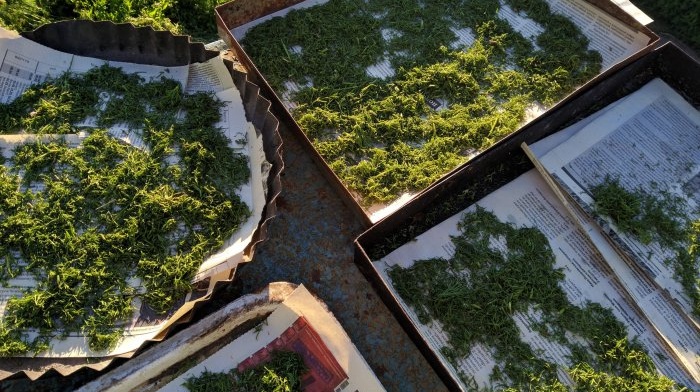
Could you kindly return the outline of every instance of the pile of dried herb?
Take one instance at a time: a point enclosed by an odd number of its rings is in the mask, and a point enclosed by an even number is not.
[[[518,227],[499,221],[493,213],[478,207],[474,211],[465,213],[458,224],[460,234],[452,238],[455,254],[448,260],[440,258],[416,261],[410,268],[393,267],[389,272],[393,285],[403,299],[414,309],[421,323],[428,325],[437,319],[449,338],[449,346],[440,350],[457,368],[456,361],[469,355],[475,344],[482,344],[491,349],[497,364],[491,375],[493,386],[500,389],[551,391],[565,391],[569,389],[557,379],[557,365],[544,359],[521,339],[520,332],[514,318],[517,314],[526,315],[540,334],[570,350],[570,367],[566,370],[575,382],[574,391],[638,390],[671,391],[678,389],[674,382],[659,375],[649,357],[636,342],[628,340],[626,329],[610,310],[595,303],[588,303],[583,307],[572,305],[560,285],[564,278],[563,272],[555,267],[555,258],[546,237],[536,228]],[[464,383],[474,389],[478,387],[470,375],[460,374]],[[493,246],[494,242],[504,244],[504,251]]]
[[[235,368],[226,373],[217,373],[205,371],[199,376],[188,378],[183,385],[191,392],[301,392],[301,378],[307,370],[302,357],[295,352],[279,351],[273,351],[270,361],[239,373]]]
[[[21,32],[33,30],[47,23],[73,19],[98,20],[106,20],[118,23],[130,23],[136,26],[150,26],[157,30],[167,30],[175,34],[184,34],[191,35],[194,41],[211,42],[218,39],[214,17],[214,7],[227,1],[223,0],[117,0],[0,0],[0,26]]]
[[[365,204],[391,201],[404,192],[414,192],[423,188],[468,159],[471,154],[486,148],[518,128],[524,121],[527,108],[537,104],[550,105],[600,72],[600,54],[588,49],[588,40],[570,20],[552,12],[545,0],[505,1],[515,12],[522,12],[542,26],[543,32],[532,40],[524,37],[497,15],[502,4],[498,0],[398,1],[374,0],[331,0],[324,4],[301,10],[291,10],[287,16],[270,20],[251,29],[242,41],[247,52],[278,93],[291,92],[291,100],[298,104],[292,113],[321,154],[348,188],[358,193]],[[373,77],[366,69],[384,62],[395,70],[395,74],[385,78]],[[459,44],[457,30],[468,29],[477,39],[469,48]],[[447,108],[436,110],[430,105],[442,101]],[[288,89],[288,82],[301,87],[297,91]]]
[[[594,210],[598,214],[609,218],[621,232],[632,236],[642,243],[648,245],[654,242],[676,254],[676,257],[667,261],[674,271],[681,284],[686,295],[690,298],[694,314],[700,318],[700,220],[689,217],[687,202],[681,197],[660,189],[653,193],[643,189],[629,190],[622,186],[619,179],[606,176],[603,181],[590,189],[594,202]],[[693,215],[700,216],[700,211]]]
[[[4,284],[23,273],[32,276],[38,284],[9,301],[0,321],[0,357],[45,350],[49,341],[77,331],[88,335],[90,348],[97,351],[115,347],[132,316],[135,302],[161,313],[167,312],[191,290],[191,281],[204,259],[222,245],[251,214],[235,192],[250,176],[247,157],[229,147],[230,142],[218,126],[221,102],[208,93],[183,94],[179,83],[166,78],[146,83],[140,76],[123,73],[120,69],[104,66],[80,75],[66,74],[54,80],[31,87],[12,103],[0,106],[0,132],[4,134],[37,134],[35,140],[16,146],[0,170],[0,282]],[[104,128],[124,124],[143,140],[143,145],[130,145],[116,138]],[[69,146],[60,134],[76,134],[79,130],[88,134],[78,146]],[[80,128],[75,125],[91,117],[101,128]]]

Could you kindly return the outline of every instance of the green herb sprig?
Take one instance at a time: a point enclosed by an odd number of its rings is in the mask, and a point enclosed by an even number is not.
[[[12,103],[0,106],[0,133],[38,133],[37,140],[17,146],[0,170],[0,261],[0,279],[4,285],[21,273],[31,274],[38,284],[19,297],[11,298],[0,321],[0,356],[7,356],[42,351],[52,338],[60,338],[74,331],[87,334],[91,350],[100,351],[115,347],[132,315],[136,298],[158,313],[166,313],[191,290],[191,281],[203,260],[222,245],[251,214],[247,206],[234,192],[250,178],[247,157],[229,148],[229,140],[217,126],[221,104],[212,94],[183,94],[178,83],[165,78],[148,83],[137,75],[123,73],[120,69],[103,66],[81,75],[66,75],[30,88]],[[146,144],[137,148],[122,141],[103,128],[81,129],[76,125],[92,116],[101,128],[123,123]],[[88,134],[77,148],[71,148],[60,134],[74,134],[82,130]]]
[[[215,372],[204,371],[201,375],[188,378],[183,385],[191,392],[227,392],[234,391],[257,392],[301,392],[301,377],[306,373],[307,369],[301,356],[295,352],[281,351],[272,351],[270,361],[241,372],[234,369],[228,372]]]
[[[347,187],[359,194],[364,204],[387,203],[405,192],[414,192],[424,188],[458,165],[467,161],[471,154],[483,150],[518,128],[524,122],[527,107],[537,104],[549,105],[600,72],[601,55],[588,49],[588,40],[571,21],[551,11],[546,1],[505,1],[515,11],[525,12],[545,29],[533,42],[524,37],[498,16],[499,0],[399,1],[373,0],[364,1],[332,0],[324,4],[302,10],[292,10],[287,16],[267,21],[250,30],[241,43],[267,79],[278,92],[287,92],[287,81],[302,87],[290,96],[296,104],[293,115],[319,151]],[[366,68],[387,60],[396,74],[381,80],[366,73]],[[458,47],[455,29],[469,28],[477,40],[470,48]],[[434,110],[427,104],[431,99],[447,102],[447,109]]]
[[[533,320],[535,330],[551,340],[567,347],[571,352],[568,371],[576,383],[573,390],[595,390],[596,380],[620,379],[628,386],[640,388],[647,385],[662,386],[658,390],[674,391],[678,389],[673,382],[658,374],[648,357],[636,342],[628,340],[625,326],[614,317],[612,311],[593,302],[580,307],[571,304],[560,285],[564,278],[563,272],[555,267],[554,255],[545,236],[538,229],[514,226],[499,221],[493,213],[477,206],[474,211],[465,213],[458,224],[460,234],[452,238],[456,253],[449,259],[418,260],[409,268],[393,267],[388,272],[394,287],[402,298],[414,309],[421,323],[428,325],[434,320],[439,321],[449,338],[449,346],[442,348],[443,354],[453,363],[469,354],[475,344],[480,343],[492,349],[497,365],[490,376],[494,387],[519,390],[559,391],[568,389],[557,379],[557,365],[544,359],[522,340],[513,316],[535,311],[539,321]],[[494,241],[503,243],[506,250],[499,250],[492,245]],[[464,374],[463,379],[468,386],[471,376]],[[572,341],[569,336],[578,336],[582,341]],[[610,385],[622,385],[617,381],[610,381]]]
[[[687,215],[687,204],[683,198],[662,190],[653,193],[643,189],[629,190],[620,184],[620,179],[606,176],[602,182],[590,188],[590,192],[594,202],[594,209],[597,214],[608,217],[622,233],[630,234],[644,244],[658,243],[662,248],[670,250],[676,254],[675,258],[667,261],[673,268],[676,276],[680,282],[686,295],[690,298],[693,312],[696,316],[700,316],[700,220],[694,219]]]

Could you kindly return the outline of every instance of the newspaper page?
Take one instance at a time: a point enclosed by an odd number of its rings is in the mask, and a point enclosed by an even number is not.
[[[238,40],[242,39],[249,29],[257,25],[275,17],[282,17],[290,11],[294,9],[301,9],[310,7],[327,2],[327,0],[306,0],[265,16],[239,26],[232,29],[233,36]],[[644,25],[650,24],[653,20],[628,0],[613,0],[613,2]],[[586,8],[593,8],[587,3],[582,1],[577,3],[584,5],[575,12],[582,12],[589,15],[596,12],[587,10]],[[561,7],[561,2],[558,0],[548,0],[551,7]],[[609,27],[613,23],[620,24],[616,19],[609,20],[602,18]],[[623,38],[626,42],[630,37],[629,32],[623,32],[618,38]],[[503,11],[503,15],[512,15],[511,9],[502,3],[503,7],[508,9]],[[584,27],[590,27],[590,23],[596,20],[590,17]],[[467,43],[473,42],[473,35],[470,40],[468,39],[462,43]],[[510,23],[518,30],[519,23]],[[609,40],[617,40],[616,37],[610,37]],[[511,19],[506,17],[505,19],[511,21]],[[569,2],[569,4],[573,4],[574,2]],[[565,9],[564,7],[559,9]]]
[[[604,71],[643,48],[649,43],[649,37],[625,24],[612,16],[581,0],[547,0],[552,10],[569,18],[580,28],[582,32],[589,40],[589,48],[600,53],[602,57],[602,70]]]
[[[45,47],[27,39],[22,38],[16,34],[0,28],[0,103],[8,103],[17,98],[25,89],[34,84],[43,82],[50,78],[59,76],[69,70],[73,55],[61,52]]]
[[[233,86],[215,94],[225,105],[222,109],[222,120],[218,125],[223,129],[233,148],[248,155],[251,172],[250,180],[237,191],[238,196],[250,207],[251,215],[222,247],[220,251],[214,254],[203,262],[197,275],[195,281],[220,272],[231,269],[241,262],[249,260],[244,260],[244,250],[250,242],[261,219],[266,202],[267,177],[271,166],[266,160],[263,144],[262,137],[251,123],[247,122],[241,98],[238,90]]]
[[[602,57],[602,72],[645,47],[649,41],[649,37],[643,33],[623,23],[614,17],[583,0],[546,0],[552,11],[571,19],[581,31],[589,40],[589,49],[599,52]],[[506,5],[502,3],[499,12],[499,18],[509,21],[513,28],[534,43],[537,36],[543,32],[542,27],[524,15],[514,12]],[[643,17],[635,13],[633,16]],[[627,8],[622,8],[627,12]]]
[[[599,304],[611,310],[614,315],[626,328],[629,339],[637,339],[645,349],[660,372],[682,384],[696,388],[700,386],[700,360],[697,356],[700,338],[691,327],[690,336],[682,335],[669,323],[653,324],[646,318],[593,246],[582,233],[536,170],[531,170],[478,202],[477,205],[494,214],[500,221],[510,223],[518,227],[536,227],[545,235],[556,259],[555,266],[564,273],[564,280],[559,284],[571,304],[580,307],[590,302]],[[457,225],[464,213],[473,212],[477,207],[473,206],[448,219],[376,262],[375,266],[386,280],[402,306],[433,350],[455,376],[465,382],[463,388],[467,389],[466,381],[470,378],[480,387],[489,387],[493,369],[500,366],[494,357],[493,348],[480,344],[473,345],[468,356],[449,361],[443,353],[450,343],[449,333],[437,322],[421,323],[415,310],[400,297],[388,272],[394,266],[409,267],[419,260],[438,258],[446,260],[453,256],[455,248],[452,238],[460,232]],[[571,353],[565,345],[551,340],[536,331],[537,315],[532,310],[514,315],[522,339],[544,359],[555,364],[560,369],[559,376],[562,382],[572,382],[562,370],[572,365],[569,358]],[[503,252],[503,244],[491,244]],[[468,276],[469,272],[464,270],[463,275]]]
[[[339,323],[322,302],[312,295],[302,284],[297,289],[274,310],[263,322],[219,350],[159,389],[163,392],[171,392],[188,391],[182,384],[189,378],[201,375],[205,370],[211,372],[228,372],[234,369],[242,371],[266,362],[270,357],[271,352],[278,350],[298,352],[310,371],[300,378],[305,391],[334,391],[338,392],[367,391],[385,391],[383,387]]]
[[[192,308],[194,302],[206,299],[218,281],[230,279],[238,263],[244,261],[244,250],[250,242],[262,215],[266,199],[265,192],[269,165],[265,160],[261,136],[246,118],[242,100],[221,58],[217,56],[205,63],[174,67],[168,67],[108,61],[58,52],[12,33],[3,30],[0,36],[0,54],[3,60],[0,67],[0,103],[11,102],[30,86],[59,76],[65,72],[82,73],[105,64],[120,68],[127,73],[136,73],[147,81],[158,80],[163,77],[175,80],[182,86],[183,91],[212,93],[225,104],[221,109],[222,119],[218,125],[225,133],[233,149],[247,155],[251,175],[248,183],[242,186],[237,192],[250,209],[251,215],[222,247],[203,262],[192,283],[194,290],[189,294],[173,309],[164,315],[155,313],[135,298],[134,303],[135,313],[132,320],[125,328],[124,335],[118,346],[108,351],[97,353],[88,349],[87,338],[80,334],[70,334],[64,339],[51,341],[51,350],[38,355],[44,357],[77,357],[129,355],[147,340],[161,338],[164,330]],[[26,290],[35,286],[36,282],[31,275],[24,273],[6,282],[5,286],[0,288],[0,314],[2,314],[9,299],[23,295]],[[119,124],[108,129],[111,135],[138,149],[146,148],[138,129],[132,129]],[[13,147],[33,139],[32,135],[4,135],[0,141],[5,155],[11,154]],[[81,140],[85,137],[85,132],[75,135],[48,135],[49,138],[60,138],[68,141],[71,147],[79,148]],[[78,126],[87,128],[96,126],[94,119],[89,118]],[[135,278],[132,283],[137,288],[141,282]]]
[[[244,260],[243,253],[245,248],[249,244],[261,218],[266,201],[267,179],[271,165],[266,160],[261,136],[247,119],[241,95],[235,86],[232,78],[221,57],[216,57],[205,62],[189,64],[185,90],[187,94],[202,93],[213,93],[223,104],[221,121],[217,126],[224,131],[234,150],[248,155],[251,172],[251,177],[249,182],[241,187],[237,193],[252,211],[251,216],[231,238],[224,245],[221,250],[204,261],[194,281],[202,279],[207,276],[229,270]]]
[[[202,63],[191,63],[189,67],[186,85],[185,92],[189,94],[200,92],[209,92],[218,93],[225,90],[235,88],[233,81],[228,70],[223,62],[220,58],[215,58]]]
[[[607,69],[645,47],[649,42],[649,37],[643,33],[634,29],[584,0],[546,0],[553,12],[563,15],[572,20],[589,40],[589,48],[599,52],[603,58],[602,65],[603,70]],[[538,23],[529,18],[526,14],[515,12],[502,0],[497,17],[508,22],[515,30],[534,43],[536,39],[544,30]],[[234,28],[230,32],[239,41],[243,39],[248,31],[253,27],[275,17],[283,17],[292,10],[308,8],[326,3],[328,0],[306,0]],[[394,76],[395,70],[389,65],[388,60],[377,64],[367,69],[367,74],[383,79]],[[467,29],[452,27],[458,39],[453,45],[453,49],[460,46],[470,46],[474,41],[475,34]],[[628,2],[618,2],[623,10],[643,21],[649,20],[639,10]],[[385,40],[393,38],[390,32],[382,32]],[[293,102],[284,102],[290,108],[294,107]]]
[[[649,43],[649,37],[642,32],[636,30],[584,0],[546,0],[552,11],[571,19],[589,40],[589,49],[600,52],[602,59],[602,70],[604,71],[642,49]],[[501,1],[496,17],[507,22],[537,49],[537,39],[545,29],[524,12],[515,12],[505,1]],[[238,40],[242,40],[251,28],[273,18],[285,17],[291,11],[304,9],[325,4],[328,0],[306,0],[233,28],[230,33]],[[377,222],[407,203],[415,194],[404,193],[390,203],[378,203],[365,208],[372,222]],[[374,64],[366,68],[367,75],[384,80],[390,80],[396,76],[396,71],[392,66],[390,59],[399,54],[388,52]],[[456,38],[450,45],[455,50],[472,46],[476,35],[474,31],[454,24],[450,27]],[[297,91],[314,83],[308,79],[306,84],[288,80],[285,84],[285,91],[280,92],[281,101],[289,111],[294,110],[296,105],[292,98]],[[451,103],[439,97],[427,97],[428,103],[436,112],[450,107]],[[535,104],[528,108],[524,122],[530,121],[543,113],[548,108],[539,104]],[[389,28],[384,28],[380,31],[385,42],[389,42],[396,37],[397,32]],[[474,157],[479,151],[467,151],[468,158]],[[290,47],[291,52],[303,50],[300,46]],[[383,15],[375,15],[380,20]]]
[[[640,23],[646,26],[647,25],[653,22],[653,19],[646,14],[629,0],[611,0],[621,8],[627,13],[632,16]]]
[[[589,214],[595,217],[618,248],[638,269],[646,274],[672,298],[693,321],[696,327],[700,328],[700,319],[694,309],[693,297],[683,285],[672,261],[678,256],[676,251],[662,245],[656,240],[645,243],[634,235],[623,233],[609,218],[595,214],[595,202],[590,189],[600,184],[607,178],[616,179],[624,189],[631,192],[639,190],[648,194],[669,194],[681,201],[689,220],[699,220],[700,184],[700,113],[660,79],[655,79],[617,105],[615,109],[597,119],[548,153],[539,158],[543,166],[577,203]],[[696,281],[699,274],[696,263],[694,271]],[[693,289],[698,290],[697,283]]]
[[[609,265],[648,318],[655,323],[667,323],[679,331],[679,335],[691,336],[690,329],[696,328],[697,324],[690,318],[686,314],[674,299],[647,274],[637,266],[627,257],[623,257],[602,228],[580,206],[573,204],[573,199],[562,192],[562,188],[553,180],[549,173],[542,165],[538,158],[545,155],[575,135],[595,120],[609,112],[613,111],[629,97],[624,97],[619,100],[596,112],[592,115],[532,145],[524,147],[532,159],[536,167],[550,185],[580,227],[589,237]]]
[[[162,78],[172,79],[180,84],[185,91],[188,77],[189,66],[184,66],[166,67],[144,64],[139,64],[105,60],[89,57],[73,55],[71,61],[69,72],[76,74],[83,74],[95,68],[103,66],[108,66],[121,69],[125,73],[139,75],[146,82],[158,81]],[[108,129],[111,135],[139,149],[146,149],[146,144],[142,139],[140,130],[128,126],[124,124],[115,124]],[[82,127],[89,127],[93,128],[97,127],[96,118],[92,117],[88,117],[83,121],[75,125]]]
[[[662,337],[672,346],[678,345],[692,348],[688,353],[697,353],[685,358],[681,355],[681,360],[689,367],[697,366],[698,356],[700,352],[700,336],[693,323],[667,292],[642,271],[629,263],[619,252],[614,245],[606,236],[602,228],[584,211],[571,203],[572,199],[563,194],[560,187],[554,182],[548,172],[541,165],[537,157],[545,155],[575,135],[598,118],[617,109],[629,97],[625,97],[596,112],[592,115],[530,146],[524,147],[531,157],[536,167],[565,207],[579,227],[588,237],[590,241],[624,287],[632,299],[638,304],[640,309],[644,314],[654,325],[659,331],[674,331],[675,335],[667,335],[662,333]],[[669,340],[670,336],[676,337],[676,342]]]

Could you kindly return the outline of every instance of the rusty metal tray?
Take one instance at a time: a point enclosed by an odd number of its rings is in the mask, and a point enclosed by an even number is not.
[[[355,262],[431,365],[450,389],[460,390],[458,383],[441,363],[403,309],[372,261],[377,260],[439,223],[469,206],[532,168],[532,164],[520,147],[523,142],[531,144],[599,110],[636,90],[654,78],[661,78],[680,93],[696,107],[700,107],[700,64],[694,60],[672,43],[667,43],[604,78],[591,82],[589,88],[501,141],[471,161],[449,173],[445,178],[422,192],[401,209],[362,233],[355,242]]]
[[[446,391],[443,384],[353,262],[353,240],[370,225],[354,202],[349,204],[337,193],[344,191],[315,156],[301,133],[290,129],[291,125],[283,120],[278,125],[284,145],[280,150],[285,166],[279,178],[281,191],[270,211],[275,217],[267,226],[267,239],[256,246],[254,260],[238,267],[234,281],[222,285],[211,299],[193,311],[190,321],[173,327],[171,335],[190,327],[193,322],[220,311],[233,301],[244,295],[257,292],[271,282],[286,281],[304,285],[325,302],[387,390],[398,391]],[[66,376],[52,369],[36,380],[19,373],[0,382],[0,390],[11,392],[73,390],[100,376],[104,372],[119,368],[132,360],[117,358],[101,371],[85,367]],[[235,77],[254,82],[256,76],[235,60],[231,69]],[[145,350],[155,345],[168,344],[169,337],[162,342],[151,342],[141,349]],[[246,94],[258,95],[255,87],[246,87]],[[279,118],[274,100],[270,112]],[[130,46],[131,50],[139,51],[139,42]],[[149,40],[153,32],[148,30],[144,39]],[[139,350],[132,359],[137,359],[144,351]],[[97,44],[95,50],[106,51]]]
[[[281,122],[285,123],[290,131],[298,137],[307,153],[318,163],[324,176],[330,182],[345,204],[369,225],[373,223],[367,210],[358,203],[358,199],[343,184],[316,149],[282,102],[279,95],[273,89],[234,36],[232,29],[301,3],[305,0],[233,0],[215,8],[217,28],[219,36],[227,43],[236,58],[249,73],[249,79],[260,87],[262,95],[270,99],[272,103],[272,109]],[[548,110],[548,112],[580,95],[598,81],[605,78],[612,73],[651,51],[659,41],[659,37],[652,31],[640,23],[616,4],[608,0],[586,0],[586,1],[648,37],[648,42],[646,46],[632,55],[603,72],[571,93],[556,105]]]

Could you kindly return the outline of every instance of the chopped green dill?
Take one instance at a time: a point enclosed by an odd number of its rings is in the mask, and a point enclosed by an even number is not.
[[[554,255],[545,236],[536,228],[518,227],[499,221],[494,214],[478,206],[474,211],[465,213],[458,224],[460,234],[451,238],[456,250],[450,259],[437,258],[417,261],[409,268],[393,267],[388,271],[394,287],[402,298],[412,307],[423,325],[437,319],[447,335],[449,345],[441,349],[446,358],[456,366],[456,361],[469,355],[474,345],[480,343],[490,348],[497,363],[491,375],[493,387],[518,390],[561,391],[569,390],[557,378],[557,365],[542,358],[521,338],[514,316],[534,311],[539,315],[533,329],[570,350],[568,372],[575,381],[577,390],[595,390],[596,380],[620,379],[632,386],[652,385],[664,387],[655,390],[675,390],[675,384],[659,374],[638,343],[628,340],[625,326],[616,319],[611,310],[590,302],[580,307],[571,304],[560,285],[564,278],[563,272],[555,267]],[[504,243],[507,250],[503,251],[494,248],[493,241]],[[579,337],[580,341],[570,340],[571,335]],[[612,380],[609,385],[621,385]]]
[[[551,11],[545,0],[505,1],[515,12],[524,12],[543,27],[543,32],[532,42],[497,16],[502,4],[498,0],[398,1],[375,0],[331,0],[324,4],[301,10],[292,10],[285,17],[272,19],[251,29],[242,41],[246,51],[277,92],[286,92],[289,81],[301,87],[290,93],[296,105],[293,115],[323,157],[348,188],[360,195],[363,203],[389,202],[403,193],[422,189],[468,159],[471,154],[483,150],[515,130],[524,122],[527,108],[537,104],[551,105],[600,71],[601,55],[588,49],[588,40],[570,20]],[[383,79],[368,73],[366,69],[386,61],[396,73]],[[477,39],[467,48],[459,44],[456,29],[469,29]],[[428,104],[432,102],[445,102],[446,109],[435,110]]]
[[[595,202],[595,210],[598,214],[610,217],[622,232],[632,234],[645,244],[655,241],[667,247],[671,246],[686,239],[686,219],[684,207],[685,203],[682,198],[660,190],[653,194],[643,190],[628,191],[620,184],[619,180],[607,176],[601,183],[590,188],[591,194]]]
[[[660,391],[668,391],[689,392],[689,389],[678,385],[671,380],[658,374],[647,353],[633,347],[626,340],[622,339],[617,341],[606,344],[606,350],[599,355],[598,362],[603,364],[613,371],[598,371],[588,363],[578,363],[571,368],[569,372],[576,385],[576,391],[617,392]]]
[[[589,189],[594,200],[594,209],[597,214],[608,217],[622,233],[630,234],[646,245],[655,242],[664,248],[674,252],[677,256],[669,261],[686,294],[690,299],[695,316],[700,316],[700,219],[693,220],[687,214],[687,204],[683,198],[662,190],[656,190],[654,194],[642,189],[630,191],[621,185],[619,179],[606,176],[605,180]]]
[[[235,391],[234,387],[235,379],[227,373],[219,372],[212,372],[205,370],[199,375],[195,377],[194,376],[187,379],[184,385],[186,389],[192,392],[228,392]]]
[[[17,31],[30,31],[48,23],[70,19],[98,20],[107,20],[117,23],[130,23],[136,26],[150,26],[156,30],[167,30],[175,34],[189,34],[195,40],[203,42],[211,42],[217,39],[216,26],[213,20],[215,7],[226,0],[141,0],[137,1],[115,0],[90,1],[86,0],[0,0],[0,26]]]
[[[229,392],[233,391],[256,392],[301,392],[301,377],[306,373],[307,369],[301,356],[295,352],[279,351],[272,351],[271,359],[267,362],[241,372],[234,369],[228,372],[210,372],[205,370],[201,375],[188,378],[183,385],[191,392]]]
[[[60,338],[74,331],[87,334],[91,350],[100,351],[116,346],[125,326],[134,313],[133,304],[136,297],[158,313],[166,313],[191,290],[191,281],[203,260],[226,241],[250,215],[248,207],[234,192],[250,178],[247,157],[232,150],[226,136],[216,127],[222,103],[210,94],[183,94],[178,83],[167,79],[146,82],[140,76],[125,74],[119,69],[104,66],[80,75],[68,74],[28,89],[14,102],[0,106],[0,133],[39,133],[35,140],[16,146],[0,171],[0,281],[4,285],[23,272],[34,277],[38,285],[9,300],[0,322],[0,357],[42,351],[51,338]],[[128,125],[130,132],[143,139],[144,146],[127,144],[103,128],[118,124]],[[76,137],[79,130],[87,134],[77,147],[68,146],[67,137]],[[77,128],[87,117],[94,117],[101,128]],[[100,95],[111,97],[106,105],[101,105]],[[31,331],[38,332],[38,337],[31,338]]]

